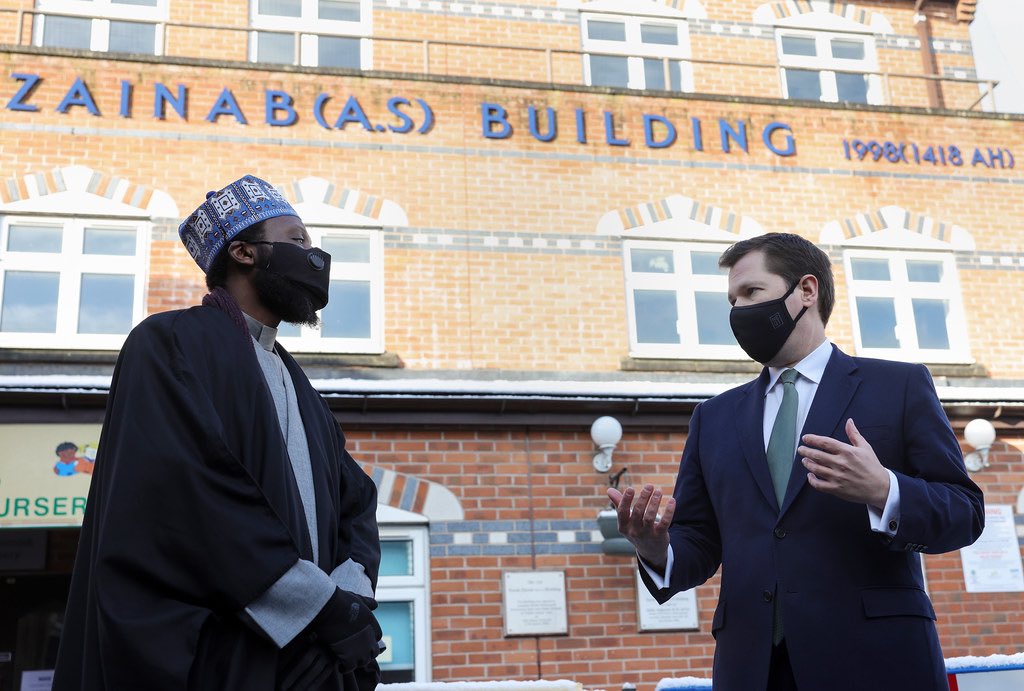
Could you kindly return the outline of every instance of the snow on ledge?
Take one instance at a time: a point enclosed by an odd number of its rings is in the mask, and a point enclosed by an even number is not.
[[[977,671],[986,671],[1002,669],[1024,669],[1024,652],[1012,654],[996,654],[984,657],[972,656],[954,657],[945,659],[946,668],[949,673],[961,673]]]
[[[581,691],[582,686],[576,682],[569,680],[558,680],[552,681],[538,680],[536,681],[470,681],[456,682],[406,683],[384,684],[378,686],[379,691]]]
[[[679,678],[665,678],[659,681],[654,691],[663,691],[663,689],[712,689],[712,683],[711,679],[692,677],[683,677]]]

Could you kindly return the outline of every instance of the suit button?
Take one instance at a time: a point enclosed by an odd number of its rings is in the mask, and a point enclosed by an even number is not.
[[[889,531],[894,532],[896,531],[898,527],[898,523],[894,520],[890,520],[889,524],[888,522],[888,527]]]
[[[783,528],[777,527],[774,531],[775,538],[782,539],[786,537],[787,533]]]
[[[762,592],[762,597],[765,602],[768,603],[772,602],[773,598],[773,593],[767,589]]]

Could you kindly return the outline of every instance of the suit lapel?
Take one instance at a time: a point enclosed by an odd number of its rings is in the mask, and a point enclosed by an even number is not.
[[[833,345],[833,351],[818,386],[800,436],[807,434],[836,437],[836,431],[845,421],[843,414],[848,408],[861,380],[856,373],[857,367],[855,361]],[[787,510],[807,482],[807,471],[796,456],[783,504],[783,513]]]
[[[766,387],[769,377],[766,367],[759,378],[749,383],[745,388],[743,398],[739,401],[734,419],[742,447],[744,456],[755,482],[767,502],[777,510],[778,506],[768,467],[763,436],[763,425]]]

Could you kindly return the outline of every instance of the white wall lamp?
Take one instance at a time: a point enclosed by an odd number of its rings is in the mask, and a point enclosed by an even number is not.
[[[996,432],[990,421],[983,419],[973,419],[965,426],[964,433],[965,442],[975,449],[964,456],[965,465],[970,471],[975,472],[989,466],[988,457],[989,451],[996,438]]]
[[[615,448],[622,436],[622,426],[615,418],[608,416],[603,416],[596,419],[591,426],[591,436],[594,443],[600,450],[593,458],[593,466],[597,472],[605,473],[609,471],[612,465],[612,455]]]

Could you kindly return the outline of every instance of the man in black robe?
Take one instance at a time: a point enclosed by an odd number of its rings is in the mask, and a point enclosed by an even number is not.
[[[345,450],[345,436],[325,403],[292,358],[275,340],[280,321],[314,324],[328,297],[330,256],[312,245],[301,219],[273,186],[247,175],[207,199],[178,229],[183,243],[207,276],[209,292],[201,306],[149,316],[129,334],[115,367],[73,577],[53,688],[57,691],[76,689],[205,689],[258,691],[280,689],[372,691],[379,679],[380,628],[371,611],[380,557],[375,486]]]

